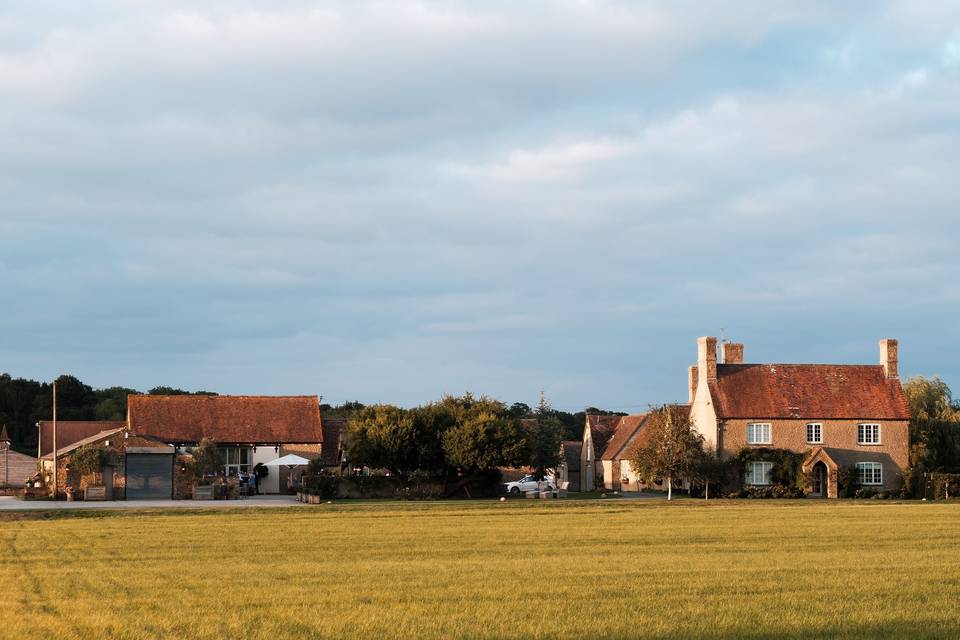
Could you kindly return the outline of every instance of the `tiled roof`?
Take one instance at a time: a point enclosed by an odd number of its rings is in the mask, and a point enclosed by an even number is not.
[[[61,448],[58,442],[57,455],[58,459],[76,450],[85,445],[94,443],[113,436],[118,436],[124,431],[124,427],[114,429],[106,430],[77,441],[65,447]],[[53,451],[43,456],[44,459],[53,459]],[[58,432],[59,430],[59,420],[58,422]]]
[[[594,448],[595,460],[596,454],[601,453],[605,450],[619,423],[621,416],[613,415],[609,415],[587,414],[586,419],[590,427]]]
[[[126,427],[126,421],[69,421],[57,420],[57,443],[58,451],[79,441],[102,432]],[[40,421],[40,436],[41,440],[40,455],[45,456],[52,452],[53,442],[53,421]]]
[[[206,437],[218,443],[257,444],[322,443],[323,437],[318,396],[211,396],[189,395],[164,396],[132,395],[128,398],[129,417],[131,432],[153,436],[166,442],[185,443],[198,442]]]
[[[342,445],[341,434],[345,432],[348,421],[344,419],[322,419],[323,444],[321,451],[321,455],[324,465],[333,466],[340,463],[339,452]]]
[[[562,448],[568,472],[576,472],[580,471],[580,456],[582,445],[582,441],[562,441]]]
[[[599,459],[603,460],[612,460],[619,459],[618,457],[637,431],[648,414],[638,414],[619,417],[615,431]]]
[[[883,367],[879,365],[743,364],[717,365],[718,374],[716,382],[710,385],[711,395],[719,418],[888,419],[909,420],[909,411],[899,380],[886,378]]]

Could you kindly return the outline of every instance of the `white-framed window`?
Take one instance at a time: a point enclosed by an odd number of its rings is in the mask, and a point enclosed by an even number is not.
[[[861,462],[856,464],[856,468],[858,473],[858,482],[862,485],[882,485],[882,464],[878,462]]]
[[[822,423],[808,423],[806,426],[806,437],[807,443],[814,444],[820,444],[823,442],[822,435]]]
[[[248,447],[218,447],[224,463],[224,468],[226,475],[234,475],[240,472],[249,472],[251,469],[251,449]]]
[[[746,484],[753,485],[767,485],[771,484],[771,475],[773,463],[766,461],[754,461],[749,463],[746,474]]]
[[[772,441],[772,431],[770,423],[747,423],[747,440],[748,444],[770,444]]]
[[[857,425],[857,445],[877,445],[881,444],[881,435],[880,424],[872,423],[862,423]]]

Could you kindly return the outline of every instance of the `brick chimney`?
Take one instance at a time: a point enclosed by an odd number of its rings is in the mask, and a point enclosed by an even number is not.
[[[743,343],[737,343],[725,342],[722,344],[723,362],[725,364],[742,364],[743,362],[744,347]]]
[[[883,339],[879,341],[880,351],[880,363],[883,367],[887,379],[899,379],[898,368],[898,341],[895,339]]]
[[[700,337],[697,342],[698,344],[698,376],[701,381],[715,381],[717,378],[717,341],[716,337]]]

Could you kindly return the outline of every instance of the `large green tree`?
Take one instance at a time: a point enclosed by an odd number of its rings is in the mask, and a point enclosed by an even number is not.
[[[470,472],[475,472],[500,466],[522,466],[528,457],[527,442],[518,420],[510,415],[488,411],[480,411],[467,416],[463,421],[445,431],[443,435],[443,446],[446,459],[448,465]]]
[[[910,430],[911,434],[911,479],[916,489],[916,483],[924,472],[960,472],[960,408],[953,399],[949,386],[939,378],[914,377],[905,381],[903,387],[911,415]]]

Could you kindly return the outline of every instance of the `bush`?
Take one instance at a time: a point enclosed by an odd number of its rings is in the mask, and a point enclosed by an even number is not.
[[[101,471],[106,460],[106,452],[103,446],[87,445],[83,445],[74,452],[70,457],[70,466],[82,476],[97,473]]]
[[[838,492],[838,496],[842,498],[853,498],[859,487],[858,477],[858,472],[855,466],[839,467],[837,471]]]
[[[800,490],[801,494],[806,486],[806,477],[802,470],[802,467],[806,454],[783,449],[760,447],[744,447],[733,460],[734,468],[741,479],[745,476],[748,463],[755,461],[767,461],[773,463],[771,475],[772,486],[780,486]]]

